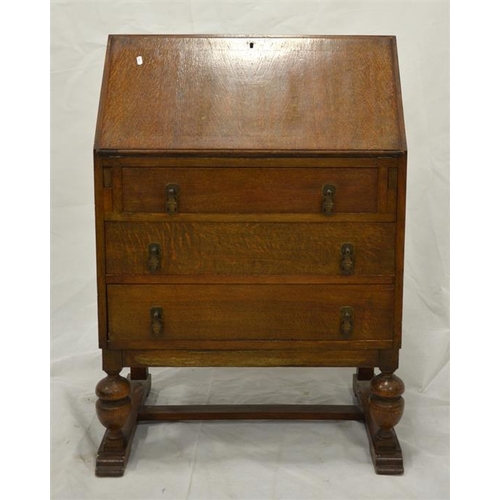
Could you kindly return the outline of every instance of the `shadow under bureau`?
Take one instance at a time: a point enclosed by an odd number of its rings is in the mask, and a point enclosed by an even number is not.
[[[97,417],[107,429],[97,454],[97,476],[123,476],[137,423],[145,421],[199,419],[351,419],[365,422],[376,473],[403,473],[402,453],[394,429],[403,413],[403,383],[395,374],[401,342],[406,166],[407,156],[395,37],[387,36],[238,37],[214,36],[116,35],[109,36],[98,117],[94,153],[99,341],[106,377],[97,384]],[[354,367],[355,405],[263,405],[149,406],[146,401],[151,383],[148,367],[186,367],[191,366],[273,367]],[[131,369],[127,379],[120,374],[125,366]]]

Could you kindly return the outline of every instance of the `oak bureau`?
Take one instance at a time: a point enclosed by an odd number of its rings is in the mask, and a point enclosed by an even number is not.
[[[318,36],[296,37],[113,35],[108,40],[94,150],[99,341],[106,377],[97,384],[97,414],[106,431],[97,455],[97,476],[123,476],[137,423],[144,421],[202,419],[347,419],[364,421],[376,473],[399,474],[403,472],[402,452],[393,428],[403,414],[403,382],[395,375],[401,343],[405,197],[407,155],[395,37],[389,36]],[[354,367],[355,405],[264,405],[148,406],[146,400],[151,383],[148,367],[186,367],[190,366],[275,367]],[[131,369],[127,379],[120,374],[125,366]]]

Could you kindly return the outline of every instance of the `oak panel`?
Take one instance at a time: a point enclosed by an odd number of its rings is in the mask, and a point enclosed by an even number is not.
[[[132,223],[106,222],[106,271],[108,275],[135,275],[139,274],[192,275],[295,275],[308,274],[341,276],[341,247],[345,242],[354,245],[354,269],[351,276],[385,276],[394,275],[394,258],[395,224],[354,224],[274,223],[182,223],[176,222],[166,223],[144,222]],[[158,269],[150,270],[148,249],[151,243],[160,243],[161,251]]]
[[[328,340],[390,340],[393,335],[393,312],[394,290],[392,286],[380,285],[327,285],[319,287],[315,285],[108,285],[108,337],[111,342],[155,338],[161,343],[162,339],[173,340],[202,339],[211,340],[301,340],[323,339]],[[340,313],[343,306],[349,306],[354,309],[352,334],[346,339],[340,333]],[[151,308],[163,308],[162,328],[159,336],[152,334]]]
[[[378,168],[363,168],[252,168],[158,168],[124,167],[123,172],[123,210],[127,212],[166,213],[166,198],[165,189],[168,184],[176,184],[180,187],[178,210],[179,214],[203,213],[321,213],[323,184],[335,185],[334,213],[377,213],[378,185]]]
[[[253,150],[326,150],[341,151],[400,150],[405,146],[398,82],[394,72],[395,38],[389,36],[245,37],[141,36],[113,35],[109,40],[106,78],[103,87],[95,146],[101,150],[225,150],[230,149]],[[136,63],[139,55],[143,64]]]
[[[166,367],[201,367],[206,366],[225,367],[229,366],[238,367],[342,367],[360,366],[374,367],[378,364],[379,351],[365,349],[361,350],[341,351],[322,349],[324,350],[255,350],[215,351],[193,350],[130,350],[124,351],[124,366]]]

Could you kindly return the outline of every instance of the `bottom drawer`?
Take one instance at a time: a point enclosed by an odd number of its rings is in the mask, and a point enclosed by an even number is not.
[[[127,342],[136,347],[139,340],[163,343],[175,340],[217,340],[224,341],[247,340],[335,340],[348,342],[363,340],[389,340],[393,339],[394,321],[393,317],[394,287],[382,285],[315,285],[180,284],[176,285],[107,285],[108,313],[108,340],[126,347]]]

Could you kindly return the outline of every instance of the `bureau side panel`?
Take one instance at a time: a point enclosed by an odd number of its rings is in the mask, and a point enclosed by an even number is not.
[[[406,200],[407,166],[407,155],[406,153],[398,160],[397,177],[397,206],[396,239],[395,266],[396,271],[395,282],[395,301],[394,348],[401,348],[402,334],[403,296],[404,274],[404,258],[405,236]]]
[[[105,348],[107,343],[107,316],[106,295],[105,272],[105,243],[104,212],[110,210],[112,203],[111,173],[109,168],[103,168],[101,160],[98,154],[94,153],[94,192],[95,214],[96,254],[97,290],[98,323],[99,345],[100,348]]]

